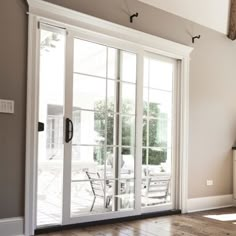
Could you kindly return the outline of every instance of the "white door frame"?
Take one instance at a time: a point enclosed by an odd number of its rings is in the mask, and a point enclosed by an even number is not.
[[[180,193],[179,206],[183,213],[187,212],[188,176],[188,128],[189,96],[189,65],[190,55],[192,48],[135,30],[96,18],[46,2],[39,0],[28,0],[29,8],[28,48],[27,99],[26,142],[26,167],[25,190],[25,236],[33,235],[35,229],[36,207],[36,195],[37,151],[35,147],[37,147],[38,97],[38,64],[39,52],[36,46],[39,38],[37,29],[39,21],[43,21],[64,27],[64,28],[77,31],[78,29],[86,35],[90,32],[96,33],[97,37],[101,36],[103,40],[105,36],[109,42],[109,38],[126,43],[138,48],[143,52],[148,51],[173,58],[181,61],[180,72],[180,109],[181,111],[179,125],[179,153],[180,162],[179,171],[180,187],[179,185]],[[140,155],[141,140],[137,140],[137,155]],[[114,213],[110,213],[109,216],[115,218],[127,215],[123,213],[118,216]],[[142,65],[142,58],[138,56],[138,64]],[[99,215],[100,220],[105,219],[104,215]],[[138,86],[138,88],[140,94],[143,86]],[[139,212],[133,211],[132,216]],[[141,118],[136,121],[140,124]],[[140,133],[135,135],[140,137]],[[92,216],[89,220],[93,220]],[[62,221],[67,221],[67,218]],[[70,47],[68,50],[71,51]]]

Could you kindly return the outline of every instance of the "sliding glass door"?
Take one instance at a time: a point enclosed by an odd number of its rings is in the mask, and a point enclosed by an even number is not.
[[[121,211],[129,209],[134,209],[134,181],[135,175],[134,171],[135,159],[134,153],[135,145],[135,133],[136,69],[136,54],[75,38],[74,43],[73,93],[73,110],[72,119],[74,127],[74,134],[72,142],[72,159],[71,182],[71,216],[75,217],[83,215],[94,214],[116,211]]]
[[[176,189],[176,126],[176,92],[177,88],[176,69],[176,61],[171,59],[142,51],[128,44],[124,45],[116,40],[82,32],[70,31],[40,23],[39,68],[38,156],[37,177],[37,227],[45,227],[49,225],[55,225],[68,224],[140,214],[144,212],[166,210],[175,208]]]

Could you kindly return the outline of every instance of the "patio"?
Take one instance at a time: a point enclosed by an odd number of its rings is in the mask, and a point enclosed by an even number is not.
[[[83,215],[94,214],[116,211],[130,210],[134,208],[134,172],[129,170],[133,168],[123,169],[121,173],[122,178],[118,180],[112,179],[111,171],[107,166],[106,173],[101,165],[89,165],[78,161],[73,163],[73,167],[71,187],[71,216],[75,217]],[[56,225],[61,224],[62,220],[62,169],[63,171],[62,161],[58,160],[50,160],[39,163],[38,188],[37,225],[39,228],[47,225]],[[159,205],[165,203],[170,202],[170,186],[165,183],[169,183],[170,175],[165,172],[154,173],[150,171],[147,177],[147,172],[143,171],[142,190],[141,202],[143,207]],[[95,173],[106,174],[106,179],[94,176],[90,180],[86,174],[87,169]],[[109,204],[106,205],[107,200],[110,196]],[[161,167],[155,166],[156,171]],[[95,182],[96,190],[92,187]],[[147,166],[143,166],[144,171]]]

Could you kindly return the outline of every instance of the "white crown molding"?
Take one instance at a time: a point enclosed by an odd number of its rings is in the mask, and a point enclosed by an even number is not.
[[[194,48],[181,44],[168,40],[152,35],[117,24],[107,21],[66,8],[47,2],[40,0],[27,0],[29,5],[29,13],[40,17],[53,20],[67,24],[69,26],[73,25],[77,27],[80,27],[95,31],[99,33],[105,33],[109,31],[109,35],[114,35],[114,37],[130,41],[139,45],[143,45],[147,47],[154,48],[161,50],[165,47],[165,52],[169,52],[170,55],[177,56],[182,58],[189,55]]]

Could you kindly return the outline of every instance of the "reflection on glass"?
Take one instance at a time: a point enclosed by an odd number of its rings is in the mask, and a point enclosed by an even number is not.
[[[73,106],[77,108],[80,108],[100,111],[105,110],[106,102],[105,104],[106,98],[106,80],[89,76],[85,76],[76,74],[74,75],[73,86]]]
[[[104,178],[104,174],[105,156],[104,148],[103,147],[95,146],[83,146],[73,145],[72,148],[72,180],[86,180],[87,178],[86,171],[92,172],[100,174],[99,175],[102,179]]]
[[[122,145],[125,146],[134,146],[135,144],[135,117],[131,116],[122,116]]]
[[[121,75],[122,81],[130,82],[135,83],[136,83],[136,54],[131,53],[123,51],[121,53]]]
[[[132,84],[123,83],[121,84],[122,88],[122,113],[125,114],[135,114],[135,105],[136,93],[135,88],[136,90],[136,86]]]
[[[86,41],[78,39],[74,39],[74,72],[85,74],[87,74],[97,76],[106,77],[106,61],[107,49],[105,46]]]

